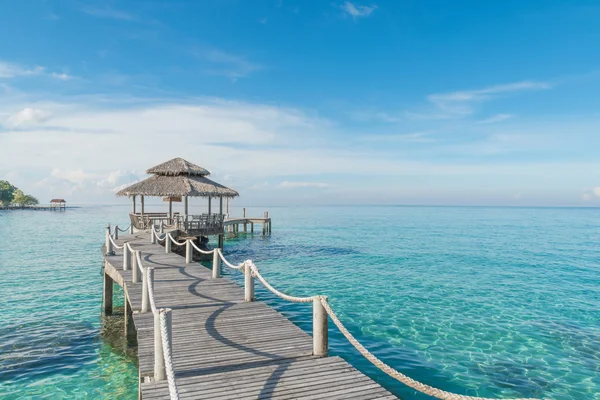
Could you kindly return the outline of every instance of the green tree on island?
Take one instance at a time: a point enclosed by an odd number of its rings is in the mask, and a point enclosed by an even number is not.
[[[19,189],[17,189],[14,193],[13,197],[12,204],[22,207],[26,206],[30,206],[39,204],[39,203],[38,199],[30,195],[26,195]]]
[[[14,193],[17,189],[16,187],[11,184],[7,181],[3,180],[0,180],[0,206],[5,207],[9,205],[13,200],[13,197]]]

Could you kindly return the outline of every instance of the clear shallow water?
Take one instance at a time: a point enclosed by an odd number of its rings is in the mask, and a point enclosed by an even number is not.
[[[272,236],[230,239],[226,243],[226,255],[235,262],[251,257],[274,286],[293,295],[326,294],[343,322],[368,349],[392,366],[418,380],[448,390],[470,395],[548,397],[556,399],[600,399],[600,209],[472,208],[440,207],[328,207],[324,208],[269,208],[274,221]],[[0,334],[0,392],[5,398],[38,397],[104,398],[117,396],[134,398],[137,394],[137,368],[120,347],[100,340],[101,256],[99,248],[107,221],[125,225],[128,207],[97,207],[72,210],[62,214],[38,212],[0,212],[0,305],[4,311]],[[404,399],[426,399],[383,375],[360,356],[331,324],[330,339],[331,354],[338,354]],[[257,285],[257,296],[271,304],[304,329],[311,331],[311,306],[284,303]],[[249,211],[249,215],[262,215],[263,208]],[[20,242],[9,241],[6,232]]]

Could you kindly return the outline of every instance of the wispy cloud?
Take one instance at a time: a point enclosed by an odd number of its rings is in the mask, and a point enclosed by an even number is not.
[[[205,60],[211,63],[212,67],[207,69],[206,72],[213,75],[218,75],[225,76],[234,81],[238,79],[246,77],[252,73],[263,69],[262,65],[252,62],[241,56],[233,54],[217,49],[210,49],[206,50],[194,50],[193,54],[200,58]]]
[[[488,124],[501,122],[515,117],[511,114],[506,114],[500,113],[487,118],[477,122],[480,124]]]
[[[326,188],[331,187],[331,184],[326,183],[322,182],[312,182],[290,181],[283,181],[279,186],[283,188]]]
[[[0,61],[0,78],[10,78],[22,76],[40,75],[44,73],[44,67],[38,66],[31,68],[24,67],[20,65],[8,62]]]
[[[68,74],[64,73],[51,73],[50,76],[52,76],[54,78],[65,81],[73,79],[74,77]]]
[[[13,127],[17,127],[39,123],[46,121],[51,115],[51,113],[43,110],[31,108],[25,108],[20,111],[9,116],[7,120],[7,124]]]
[[[83,7],[82,11],[87,14],[95,17],[102,18],[107,18],[126,21],[136,21],[140,19],[136,15],[120,10],[115,9],[108,6],[99,7],[93,6]]]
[[[348,1],[339,7],[343,10],[343,12],[355,19],[363,17],[369,17],[377,7],[376,5],[366,6],[356,5]]]

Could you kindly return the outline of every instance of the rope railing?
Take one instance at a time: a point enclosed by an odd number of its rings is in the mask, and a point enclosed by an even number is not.
[[[172,243],[178,246],[182,246],[186,244],[186,242],[179,242],[172,237],[168,232],[167,235],[169,239],[170,239]]]
[[[243,268],[250,268],[252,275],[260,280],[263,285],[270,291],[279,297],[286,300],[299,303],[318,302],[324,309],[339,330],[354,347],[369,361],[375,366],[393,378],[410,387],[418,391],[441,400],[498,400],[500,399],[487,398],[474,396],[462,395],[442,390],[415,380],[403,374],[380,360],[366,349],[348,330],[342,323],[330,306],[326,296],[298,297],[288,295],[279,291],[269,284],[261,274],[256,266],[250,259],[241,264]],[[537,399],[518,398],[513,400],[535,400]],[[327,341],[327,333],[325,332],[325,341]]]
[[[159,236],[160,233],[155,231],[154,227],[152,228],[151,229],[151,234],[153,234],[155,236],[157,241],[161,242],[165,240],[167,234],[165,233],[162,238],[160,237]]]
[[[108,237],[114,248],[119,250],[124,248],[125,245],[119,246],[116,244],[112,236],[109,233]]]
[[[171,400],[179,400],[179,395],[174,372],[171,351],[172,348],[169,339],[168,326],[169,324],[166,319],[171,317],[162,308],[159,312],[161,335],[163,351],[163,355],[165,363],[165,368],[167,377],[170,396]]]
[[[131,226],[130,224],[127,228],[123,229],[119,228],[121,227],[115,226],[116,231],[117,229],[121,232],[128,232],[130,230]]]
[[[216,248],[215,250],[217,251],[220,258],[226,266],[230,267],[230,268],[239,270],[243,270],[245,263],[241,263],[238,265],[237,266],[231,263],[225,259],[220,248]]]
[[[190,242],[192,247],[197,251],[202,254],[212,254],[217,250],[215,249],[208,251],[200,249],[192,240],[188,239]]]

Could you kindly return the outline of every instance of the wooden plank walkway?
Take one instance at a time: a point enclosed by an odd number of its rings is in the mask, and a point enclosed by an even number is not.
[[[185,258],[173,253],[166,254],[164,247],[150,243],[148,233],[120,236],[118,243],[129,242],[135,250],[141,250],[144,266],[155,268],[154,286],[156,307],[172,309],[172,336],[173,362],[181,399],[396,399],[394,396],[339,357],[316,357],[312,355],[312,337],[261,301],[244,302],[244,290],[228,278],[211,279],[211,271],[198,263],[185,264]],[[153,313],[135,313],[141,309],[142,283],[131,284],[132,271],[123,271],[123,255],[120,249],[115,256],[106,256],[105,272],[124,288],[125,296],[134,312],[133,319],[137,331],[140,380],[140,393],[143,399],[169,399],[167,381],[152,382],[154,360]],[[313,307],[307,306],[307,312],[311,312]]]

